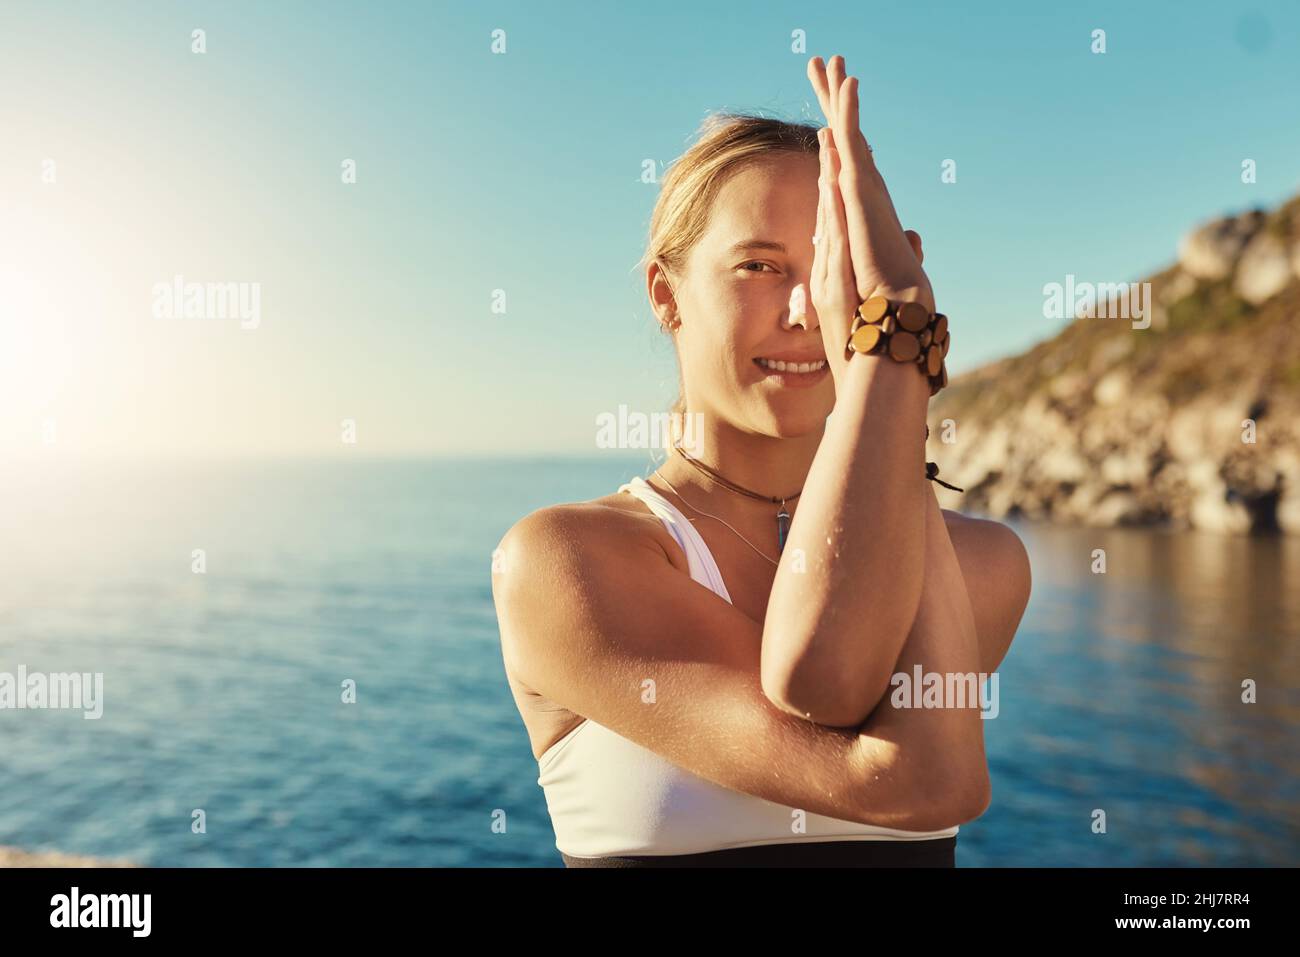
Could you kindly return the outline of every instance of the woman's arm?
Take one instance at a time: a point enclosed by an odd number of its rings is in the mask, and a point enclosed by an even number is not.
[[[869,719],[874,733],[888,735],[896,726],[929,742],[928,748],[914,748],[910,753],[948,765],[950,786],[959,789],[952,799],[980,814],[988,805],[991,792],[983,735],[984,719],[979,716],[979,679],[984,651],[977,637],[976,624],[964,577],[933,489],[926,488],[924,498],[926,564],[923,587],[916,617],[893,673],[905,677],[879,701]],[[911,704],[918,666],[923,680],[937,675],[944,690],[939,708],[899,708],[896,701]]]
[[[879,701],[917,615],[925,567],[927,482],[924,476],[925,410],[929,385],[918,369],[879,356],[854,356],[837,388],[836,404],[808,474],[769,598],[763,636],[763,687],[773,702],[784,710],[822,725],[857,726]]]
[[[861,299],[874,295],[917,301],[934,310],[929,282],[901,225],[858,127],[855,78],[843,79],[841,58],[832,58],[829,82],[814,59],[809,71],[834,131],[823,131],[817,243],[810,288],[836,390],[836,404],[810,468],[770,596],[764,623],[762,673],[764,691],[778,707],[817,723],[834,726],[857,726],[879,701],[918,611],[925,563],[926,483],[924,468],[925,414],[929,397],[929,380],[917,367],[882,356],[843,355],[852,315]]]
[[[972,517],[950,512],[944,516],[952,544],[959,560],[974,614],[976,630],[980,646],[981,670],[987,673],[995,672],[1007,653],[1022,620],[1032,589],[1032,571],[1027,550],[1016,532],[1009,526],[993,520]]]
[[[540,694],[720,786],[834,818],[913,831],[939,830],[974,819],[988,804],[973,774],[968,729],[943,716],[878,709],[859,729],[824,727],[781,712],[764,696],[759,679],[761,624],[673,566],[662,547],[637,520],[618,510],[582,504],[544,508],[520,520],[503,539],[492,580],[504,658],[510,672]],[[932,641],[919,623],[912,648],[927,662]]]

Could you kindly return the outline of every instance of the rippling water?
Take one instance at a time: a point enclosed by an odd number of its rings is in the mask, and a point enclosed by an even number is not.
[[[149,865],[559,865],[534,759],[504,679],[490,589],[490,553],[513,520],[540,506],[602,495],[647,467],[637,458],[592,461],[300,462],[81,471],[61,464],[0,476],[0,670],[103,672],[105,713],[97,722],[72,711],[0,711],[0,844],[127,858]],[[1300,542],[1133,530],[1093,530],[1015,523],[1034,560],[1034,594],[1018,637],[1000,672],[1000,715],[985,726],[995,796],[987,814],[961,829],[958,865],[1295,865],[1300,857]],[[341,682],[356,681],[357,704],[341,704]],[[1258,684],[1258,704],[1240,702],[1245,679]],[[191,833],[191,813],[205,810],[207,833]],[[206,574],[190,570],[194,548],[206,551]],[[1106,811],[1107,833],[1092,833],[1093,809]],[[1097,547],[1106,551],[1106,574],[1089,571]],[[501,811],[507,831],[492,830]]]

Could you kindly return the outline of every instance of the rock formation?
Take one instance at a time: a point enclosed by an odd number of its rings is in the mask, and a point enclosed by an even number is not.
[[[1082,317],[1024,353],[957,376],[932,401],[928,420],[931,429],[926,458],[939,462],[942,477],[966,492],[939,491],[942,506],[998,518],[1015,516],[1088,525],[1155,524],[1238,533],[1300,532],[1300,195],[1272,213],[1257,210],[1207,223],[1183,238],[1177,263],[1150,277],[1152,304],[1149,328],[1137,328],[1126,318]]]

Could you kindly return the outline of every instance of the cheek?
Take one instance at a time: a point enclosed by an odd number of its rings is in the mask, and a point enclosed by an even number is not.
[[[733,295],[739,309],[753,316],[770,313],[771,309],[783,307],[788,298],[789,288],[771,276],[763,276],[746,281],[740,281],[735,284]]]
[[[749,361],[747,357],[758,345],[744,341],[745,330],[738,320],[734,323],[723,323],[723,316],[713,316],[717,322],[702,330],[697,326],[691,335],[681,340],[683,362],[688,374],[702,383],[707,382],[729,386],[744,379]]]
[[[702,296],[691,303],[694,322],[688,322],[679,339],[683,367],[700,379],[716,383],[750,383],[753,370],[751,359],[774,328],[775,319],[788,305],[790,290],[757,278],[747,281],[741,276],[732,281],[719,282],[710,287],[707,296]]]

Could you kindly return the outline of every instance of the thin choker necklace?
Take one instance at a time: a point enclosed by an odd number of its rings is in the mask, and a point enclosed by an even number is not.
[[[801,494],[802,490],[786,496],[768,496],[746,488],[729,480],[713,469],[688,454],[679,446],[674,444],[672,448],[683,458],[694,467],[716,483],[732,491],[749,497],[779,505],[779,509],[776,516],[778,539],[778,552],[782,554],[786,540],[791,518],[786,509],[786,502],[795,499]]]
[[[730,490],[763,501],[780,505],[777,515],[778,553],[783,553],[791,518],[785,507],[787,501],[795,499],[802,493],[802,489],[788,496],[767,496],[743,487],[727,479],[711,468],[688,454],[679,446],[674,444],[672,448],[691,465],[718,484]],[[768,561],[775,565],[780,565],[764,553],[720,517],[701,511],[686,501],[674,487],[656,469],[656,473],[680,499],[697,514],[713,518],[722,523]],[[939,468],[936,462],[926,462],[926,478],[955,491],[964,492],[962,488],[950,484],[938,478]],[[925,434],[928,440],[930,432],[927,425]]]
[[[767,561],[775,566],[779,567],[779,562],[764,553],[726,521],[718,516],[707,513],[698,509],[682,497],[680,493],[657,469],[653,474],[659,477],[682,502],[695,513],[703,516],[713,518],[723,524],[743,541],[754,551]]]

